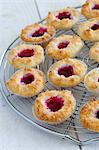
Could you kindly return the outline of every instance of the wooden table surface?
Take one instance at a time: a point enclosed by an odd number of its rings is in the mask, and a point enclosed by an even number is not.
[[[59,137],[54,136],[43,131],[31,125],[25,121],[12,110],[5,101],[1,94],[0,95],[0,150],[99,150],[99,142],[94,143],[84,146],[79,146],[74,144],[67,140],[64,140]],[[38,21],[42,18],[46,16],[48,11],[50,10],[54,10],[62,8],[66,6],[77,6],[82,4],[86,1],[84,0],[0,0],[0,33],[0,53],[0,57],[10,43],[19,35],[20,31],[25,25],[33,23]]]

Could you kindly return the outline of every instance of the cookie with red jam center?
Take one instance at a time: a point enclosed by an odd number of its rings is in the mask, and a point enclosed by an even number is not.
[[[95,132],[99,132],[99,99],[94,98],[90,100],[86,103],[85,103],[84,107],[83,105],[80,111],[80,120],[83,127],[87,128],[87,129],[92,131]]]
[[[39,120],[49,124],[58,124],[63,122],[69,118],[73,113],[75,109],[76,103],[75,99],[71,92],[66,90],[59,91],[53,90],[49,91],[46,91],[42,93],[40,93],[36,99],[34,104],[32,108],[33,112],[33,115]]]
[[[90,59],[94,59],[93,60],[99,63],[99,42],[96,42],[91,48],[89,52]]]
[[[46,43],[52,39],[55,34],[56,33],[55,28],[50,25],[46,25],[40,24],[35,23],[35,24],[30,25],[26,26],[23,30],[22,28],[21,34],[21,38],[24,42],[34,44],[40,44],[42,45]]]
[[[66,58],[72,58],[78,55],[82,48],[84,44],[79,36],[75,35],[66,35],[62,34],[61,36],[55,38],[50,42],[49,43],[46,48],[46,54],[51,58],[58,60]]]
[[[81,11],[82,13],[87,19],[99,17],[99,0],[91,0],[89,1],[87,0],[83,6],[82,7]]]
[[[22,44],[21,44],[19,45],[18,46],[13,48],[9,51],[7,53],[7,59],[10,64],[15,68],[18,69],[23,68],[36,67],[36,66],[41,64],[42,62],[43,64],[44,58],[44,52],[43,48],[39,45]]]
[[[86,21],[80,24],[79,28],[78,29],[78,33],[79,35],[83,40],[95,42],[95,41],[99,41],[99,17],[95,18],[93,18]]]
[[[62,30],[65,29],[67,30],[70,29],[75,26],[78,21],[79,21],[80,17],[80,13],[74,8],[64,8],[64,9],[53,12],[49,12],[47,18],[47,23],[52,26],[56,29]]]
[[[48,71],[48,78],[49,82],[55,86],[62,87],[73,87],[77,85],[81,82],[82,82],[86,73],[87,69],[87,67],[85,63],[81,61],[76,59],[72,59],[68,58],[69,59],[64,59],[59,61],[55,63],[51,66],[50,67]]]
[[[88,91],[92,93],[97,96],[99,95],[99,67],[97,68],[95,68],[88,72],[85,77],[84,80],[84,84]]]
[[[29,68],[24,68],[26,69],[22,69],[17,71],[12,75],[8,81],[6,81],[6,85],[9,90],[14,94],[24,97],[32,97],[36,95],[43,90],[45,83],[45,76],[43,72],[37,69]]]

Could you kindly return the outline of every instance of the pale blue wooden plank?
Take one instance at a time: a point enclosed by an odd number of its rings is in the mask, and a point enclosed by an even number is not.
[[[37,1],[37,3],[42,19],[44,16],[45,18],[49,10],[50,11],[51,11],[63,8],[69,6],[73,7],[82,5],[85,1],[86,0],[57,0],[59,1],[55,0],[41,0],[43,1],[39,0],[35,0]]]

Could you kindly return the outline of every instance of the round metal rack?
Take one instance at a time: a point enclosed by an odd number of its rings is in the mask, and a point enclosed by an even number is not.
[[[99,139],[99,134],[91,132],[86,129],[82,127],[79,121],[79,111],[82,105],[87,102],[87,100],[93,97],[85,88],[83,84],[84,83],[82,83],[77,86],[72,88],[67,88],[70,90],[71,90],[75,97],[77,101],[77,106],[75,111],[73,115],[67,120],[63,123],[58,125],[51,125],[43,123],[37,120],[36,119],[33,115],[32,112],[32,106],[35,100],[36,96],[32,98],[23,98],[10,93],[5,85],[5,83],[15,71],[15,69],[7,62],[6,57],[6,53],[12,48],[21,43],[21,41],[20,37],[17,37],[10,45],[4,53],[2,57],[0,66],[1,68],[1,92],[7,102],[12,108],[13,110],[27,121],[36,126],[50,133],[55,134],[62,137],[63,138],[71,140],[71,141],[77,143],[75,144],[82,145],[87,144],[94,141],[98,141]],[[99,67],[99,64],[89,59],[89,50],[93,43],[87,42],[84,41],[84,46],[83,48],[77,57],[77,59],[83,60],[88,66],[88,71],[94,68]],[[56,37],[62,34],[66,34],[73,35],[73,34],[77,35],[77,28],[80,23],[86,20],[82,15],[81,18],[79,22],[76,27],[68,31],[57,31],[56,36],[55,34]],[[37,67],[41,70],[46,74],[48,69],[52,63],[53,64],[55,61],[51,59],[49,59],[46,55],[45,60],[45,62],[39,66]],[[56,88],[53,86],[47,81],[45,86],[44,91],[47,89],[56,89],[60,90],[64,88]],[[44,20],[40,21],[40,23],[44,23],[45,22],[45,18]]]

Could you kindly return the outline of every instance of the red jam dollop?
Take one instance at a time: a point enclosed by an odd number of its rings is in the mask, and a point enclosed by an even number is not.
[[[21,83],[28,84],[32,83],[34,80],[34,76],[30,73],[28,73],[24,75],[21,79]]]
[[[51,97],[48,99],[46,101],[47,108],[49,109],[53,112],[55,112],[59,110],[63,107],[64,103],[64,100],[62,98],[55,96],[53,97]]]
[[[58,69],[58,74],[60,75],[64,75],[65,77],[69,77],[73,75],[74,75],[73,67],[70,65],[66,66],[65,66]]]
[[[24,49],[26,50],[22,50],[19,54],[18,52],[18,56],[22,58],[25,57],[30,57],[34,55],[34,50],[32,49]]]
[[[99,24],[95,24],[90,28],[93,30],[98,30],[99,28]]]
[[[95,4],[92,9],[94,9],[99,10],[99,4]]]
[[[44,28],[40,27],[39,29],[34,32],[31,36],[34,37],[38,37],[43,36],[46,31],[47,33],[47,28]]]
[[[67,19],[72,19],[71,14],[72,13],[66,12],[62,12],[60,13],[55,17],[61,20],[64,19],[69,18]]]
[[[66,48],[68,46],[69,42],[67,41],[65,42],[63,42],[59,43],[58,48],[61,49]]]
[[[99,118],[99,110],[97,110],[95,114],[95,116],[98,120]]]

